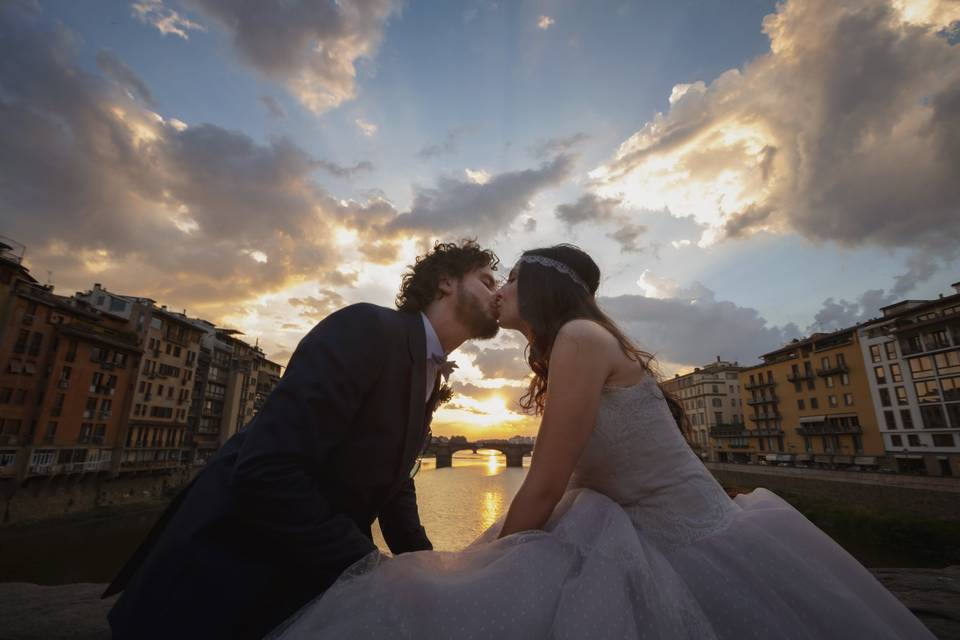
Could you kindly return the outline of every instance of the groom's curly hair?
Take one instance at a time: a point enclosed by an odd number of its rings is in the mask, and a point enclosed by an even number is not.
[[[445,277],[459,279],[470,272],[487,266],[496,271],[500,259],[490,250],[481,247],[476,240],[465,239],[458,243],[447,243],[437,242],[431,251],[424,255],[417,257],[414,265],[408,266],[408,271],[403,275],[400,290],[395,301],[398,310],[406,312],[421,312],[438,297],[440,280]]]

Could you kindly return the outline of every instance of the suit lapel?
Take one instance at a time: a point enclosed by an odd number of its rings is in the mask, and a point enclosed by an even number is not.
[[[419,447],[423,429],[425,412],[426,372],[426,338],[422,319],[419,314],[402,313],[407,327],[408,344],[411,361],[411,380],[402,463],[405,467],[410,465]],[[405,473],[408,469],[404,468],[400,473]]]

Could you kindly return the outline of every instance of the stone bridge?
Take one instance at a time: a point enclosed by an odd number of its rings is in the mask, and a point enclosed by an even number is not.
[[[452,455],[458,451],[468,450],[476,453],[478,449],[487,449],[499,451],[506,456],[508,467],[522,467],[522,460],[525,455],[532,453],[533,445],[529,444],[517,444],[499,441],[453,442],[438,442],[434,440],[424,451],[424,455],[434,455],[436,459],[436,468],[452,467]]]

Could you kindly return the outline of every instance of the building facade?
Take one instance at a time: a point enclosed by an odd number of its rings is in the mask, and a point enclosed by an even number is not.
[[[904,300],[880,309],[883,316],[862,326],[859,332],[864,345],[863,364],[868,371],[871,396],[880,419],[879,423],[886,451],[895,462],[898,471],[939,475],[960,475],[960,282],[953,284],[954,294],[933,300]]]
[[[695,369],[690,373],[676,376],[663,382],[664,387],[682,403],[689,421],[689,431],[688,438],[692,448],[702,459],[714,461],[720,460],[719,451],[736,449],[740,443],[733,434],[739,434],[743,429],[743,406],[740,390],[739,374],[741,367],[736,363],[721,361],[718,355],[715,362]]]
[[[238,331],[219,328],[206,321],[195,320],[193,324],[203,331],[201,342],[197,376],[194,386],[194,400],[189,407],[189,419],[193,462],[201,465],[224,443],[247,424],[261,407],[280,379],[281,366],[268,360],[259,346],[252,346],[237,337]]]
[[[108,314],[124,319],[128,327],[136,333],[143,350],[142,360],[137,370],[133,398],[127,417],[122,458],[119,468],[120,472],[136,472],[176,468],[190,459],[191,453],[187,440],[188,414],[194,382],[202,332],[183,314],[169,311],[164,304],[158,307],[153,299],[112,293],[96,283],[91,291],[77,293],[75,297]]]
[[[818,333],[761,356],[763,363],[740,371],[740,381],[744,388],[749,442],[744,451],[752,462],[767,462],[805,464],[835,468],[858,466],[876,468],[883,463],[884,449],[870,392],[869,383],[863,360],[857,326],[830,333]]]
[[[32,478],[117,472],[125,424],[124,411],[129,405],[140,352],[137,336],[129,330],[123,320],[104,314],[81,301],[53,294],[52,287],[22,277],[13,278],[5,299],[5,329],[0,336],[0,362],[4,363],[0,377],[0,474],[22,483]]]

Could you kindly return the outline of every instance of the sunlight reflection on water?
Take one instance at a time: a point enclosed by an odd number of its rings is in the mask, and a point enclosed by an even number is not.
[[[454,456],[452,468],[437,469],[434,458],[425,458],[416,479],[416,485],[420,518],[436,550],[461,550],[505,514],[526,473],[531,458],[524,458],[524,468],[507,468],[505,457],[497,452],[480,449],[476,454],[469,452],[459,452]],[[382,550],[387,550],[378,526],[374,524],[374,540]]]

